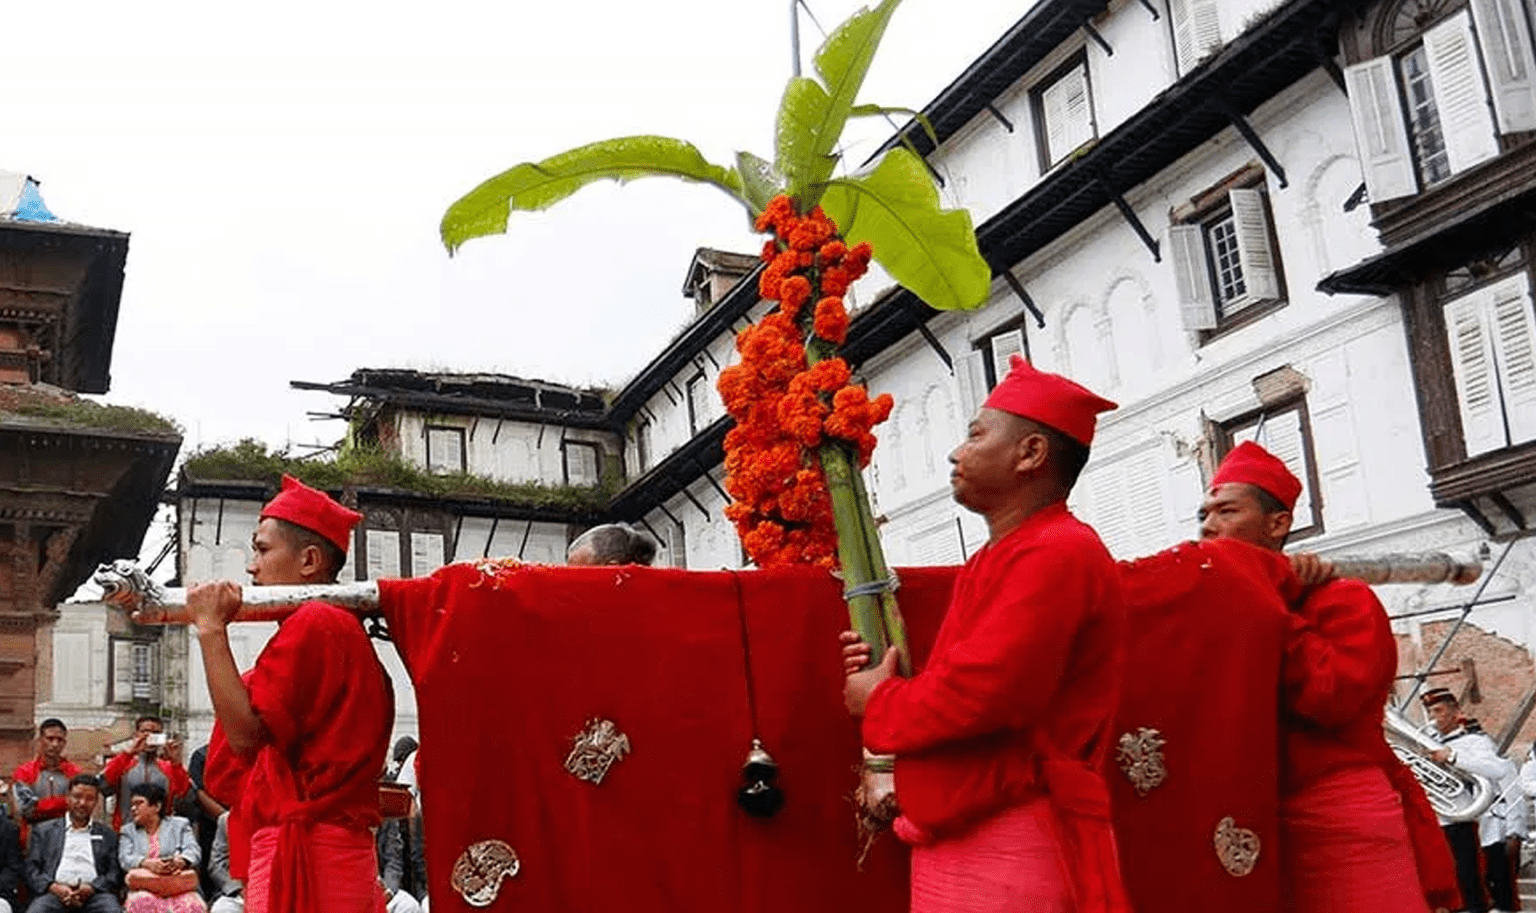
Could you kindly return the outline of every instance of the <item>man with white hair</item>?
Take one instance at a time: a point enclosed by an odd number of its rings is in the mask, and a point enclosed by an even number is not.
[[[657,547],[655,541],[626,524],[612,523],[593,527],[576,538],[567,549],[567,564],[571,566],[593,566],[633,564],[640,565],[650,565],[655,558]]]

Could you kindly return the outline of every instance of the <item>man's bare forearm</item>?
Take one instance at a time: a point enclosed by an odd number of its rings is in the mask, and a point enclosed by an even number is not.
[[[232,749],[239,755],[248,756],[254,754],[260,743],[262,732],[261,722],[252,705],[249,694],[241,678],[228,641],[227,629],[221,627],[216,630],[198,630],[197,634],[203,657],[207,682],[216,716]]]

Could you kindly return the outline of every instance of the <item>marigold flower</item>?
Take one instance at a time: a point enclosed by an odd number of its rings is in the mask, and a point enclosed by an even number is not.
[[[842,297],[824,297],[817,304],[814,311],[813,328],[815,335],[832,343],[840,345],[846,340],[849,324],[849,319]]]

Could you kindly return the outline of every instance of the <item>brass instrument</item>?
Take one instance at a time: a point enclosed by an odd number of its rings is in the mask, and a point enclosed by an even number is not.
[[[1410,770],[1423,788],[1432,806],[1441,817],[1452,822],[1475,821],[1488,811],[1499,795],[1496,785],[1485,777],[1467,771],[1453,765],[1439,763],[1430,758],[1430,753],[1445,747],[1428,737],[1412,724],[1400,711],[1389,707],[1384,718],[1384,729],[1387,742],[1397,756]]]

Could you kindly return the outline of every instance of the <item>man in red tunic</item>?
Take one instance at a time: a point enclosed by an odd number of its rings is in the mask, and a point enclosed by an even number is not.
[[[987,518],[990,540],[963,567],[927,666],[911,679],[896,678],[894,649],[874,668],[852,673],[846,679],[845,702],[862,723],[864,745],[873,752],[896,754],[895,780],[902,814],[894,826],[898,837],[913,845],[911,907],[914,913],[1003,911],[1113,913],[1129,910],[1118,870],[1107,788],[1101,769],[1120,686],[1126,620],[1114,562],[1093,530],[1070,515],[1064,502],[1088,456],[1098,414],[1116,406],[1058,375],[1041,373],[1016,356],[1011,370],[970,424],[967,438],[951,456],[954,498]],[[867,655],[868,648],[845,632],[845,659]]]
[[[1297,911],[1417,911],[1455,905],[1454,870],[1421,788],[1388,747],[1383,736],[1384,709],[1396,670],[1397,650],[1386,613],[1369,587],[1355,580],[1331,580],[1309,588],[1297,604],[1282,669],[1281,883],[1285,909]],[[1291,530],[1293,506],[1303,487],[1282,461],[1252,442],[1236,446],[1219,467],[1200,512],[1203,538],[1232,538],[1279,552]]]
[[[368,637],[354,614],[323,602],[308,602],[285,620],[243,680],[230,650],[226,626],[243,604],[239,587],[226,581],[191,588],[188,595],[217,719],[207,762],[208,790],[232,808],[229,828],[232,876],[245,879],[246,913],[382,913],[372,829],[380,824],[377,782],[386,757],[393,718],[393,693]],[[248,569],[256,585],[332,583],[343,564],[352,528],[362,516],[286,475],[281,492],[263,509],[253,540],[254,556]]]

